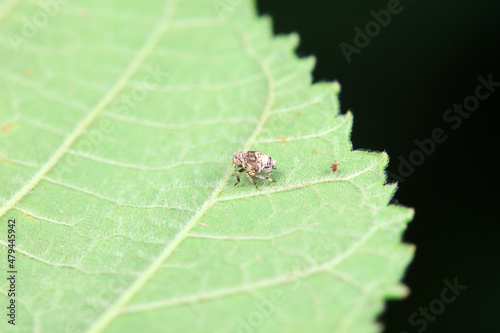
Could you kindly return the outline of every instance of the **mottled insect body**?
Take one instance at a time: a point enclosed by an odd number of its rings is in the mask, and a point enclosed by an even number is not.
[[[246,176],[256,187],[258,189],[257,185],[252,177],[252,176],[267,180],[274,182],[276,182],[271,178],[256,174],[257,173],[267,173],[275,169],[275,161],[271,157],[255,151],[242,151],[240,150],[233,154],[232,159],[235,168],[241,168],[236,174],[237,181],[235,187],[240,181],[239,173],[247,171]]]

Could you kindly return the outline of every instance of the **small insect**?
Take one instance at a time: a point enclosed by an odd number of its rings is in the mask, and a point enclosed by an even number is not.
[[[335,173],[338,169],[338,164],[339,163],[336,162],[332,163],[332,167],[330,168],[332,168],[332,172]]]
[[[275,169],[275,161],[271,157],[255,151],[242,151],[240,150],[233,154],[232,159],[235,168],[242,168],[237,171],[236,176],[237,181],[234,186],[235,186],[241,181],[239,176],[241,172],[248,171],[246,174],[247,177],[255,186],[258,190],[258,186],[252,176],[267,180],[274,182],[276,182],[271,178],[256,174],[257,173],[268,173],[274,169]]]

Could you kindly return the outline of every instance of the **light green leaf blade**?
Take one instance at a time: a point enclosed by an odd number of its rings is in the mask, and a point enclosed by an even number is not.
[[[6,1],[0,9],[0,51],[7,61],[0,70],[0,182],[1,247],[7,252],[7,219],[16,219],[17,318],[16,327],[1,321],[1,332],[307,332],[379,332],[375,320],[387,297],[402,297],[406,291],[398,282],[412,256],[412,248],[399,242],[412,213],[409,209],[388,204],[396,186],[384,185],[387,154],[350,150],[351,114],[339,115],[338,83],[311,84],[312,59],[297,59],[293,52],[298,42],[296,36],[272,36],[269,18],[258,18],[251,2],[182,0],[165,2],[74,1],[70,3]],[[244,176],[237,188],[230,157],[238,149],[263,151],[278,162],[272,176],[276,184],[257,179],[259,191]],[[0,302],[9,304],[8,283],[0,284]],[[340,169],[332,174],[331,163],[337,160]]]

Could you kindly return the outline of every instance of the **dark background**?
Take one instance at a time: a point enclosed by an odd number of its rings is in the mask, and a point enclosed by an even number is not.
[[[498,145],[500,88],[479,105],[478,109],[455,130],[443,120],[443,113],[455,103],[461,104],[467,96],[474,95],[480,74],[485,78],[492,73],[493,81],[500,82],[499,62],[500,2],[447,0],[435,1],[401,0],[402,11],[391,19],[360,53],[351,55],[351,63],[347,62],[339,46],[343,42],[354,46],[355,26],[363,30],[366,24],[374,20],[369,11],[387,9],[388,1],[352,1],[345,0],[323,1],[271,1],[259,0],[258,5],[260,13],[272,16],[276,34],[296,32],[302,37],[297,53],[301,56],[314,55],[318,61],[313,74],[315,82],[338,80],[343,88],[340,97],[343,113],[350,109],[354,115],[352,141],[355,149],[386,150],[392,159],[388,168],[391,183],[397,179],[400,156],[406,159],[418,148],[413,140],[430,138],[434,128],[443,128],[448,140],[436,145],[435,150],[408,176],[401,180],[393,202],[416,208],[416,214],[403,237],[404,242],[416,244],[416,254],[402,281],[412,290],[405,300],[388,302],[386,311],[379,318],[388,333],[417,332],[423,325],[411,326],[409,316],[442,295],[445,279],[467,285],[467,289],[426,327],[425,332],[499,332],[500,300],[500,216],[498,208]]]

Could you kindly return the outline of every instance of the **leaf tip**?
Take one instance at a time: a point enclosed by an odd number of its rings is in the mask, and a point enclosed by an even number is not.
[[[399,283],[392,286],[391,287],[387,292],[387,297],[392,298],[398,299],[405,298],[410,294],[410,290],[406,285]]]
[[[337,95],[341,92],[341,87],[340,83],[336,80],[332,82],[332,86],[333,92],[336,96]]]
[[[297,32],[293,32],[289,34],[290,44],[294,50],[297,48],[300,42],[300,36]]]

